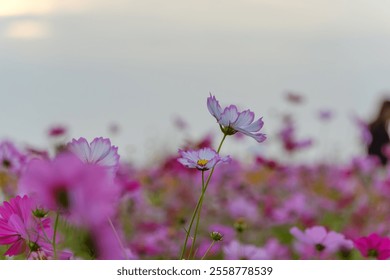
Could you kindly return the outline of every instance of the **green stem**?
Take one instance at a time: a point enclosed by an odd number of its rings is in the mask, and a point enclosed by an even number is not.
[[[195,227],[195,231],[192,242],[189,254],[189,258],[191,258],[191,255],[195,246],[199,224],[201,212],[203,201],[203,197],[202,200],[200,202],[199,208],[198,210],[196,223]],[[204,170],[203,172],[202,170],[202,194],[204,194],[205,190]],[[193,258],[195,259],[195,252]],[[203,196],[204,198],[204,195]]]
[[[59,218],[59,211],[57,211],[55,221],[53,237],[53,241],[52,245],[53,247],[54,259],[57,259],[56,244],[56,238],[58,226]]]
[[[180,259],[183,259],[187,245],[190,233],[196,216],[198,212],[202,205],[204,196],[213,173],[215,168],[215,165],[211,170],[209,174],[205,184],[204,183],[202,178],[202,192],[194,211],[190,222],[188,230],[186,231],[186,235],[184,243],[181,254]],[[225,133],[218,147],[217,152],[218,154],[220,151],[223,143],[227,136]],[[197,232],[195,232],[194,236],[196,237]],[[194,242],[193,242],[191,247],[193,246]]]
[[[202,261],[204,259],[209,252],[213,246],[215,242],[214,239],[210,245],[201,259]]]

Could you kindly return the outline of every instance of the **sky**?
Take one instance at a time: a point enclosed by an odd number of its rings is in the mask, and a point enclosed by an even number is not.
[[[244,0],[238,1],[222,0],[144,0],[140,1],[124,0],[66,0],[0,0],[0,96],[1,100],[0,123],[0,139],[10,139],[21,145],[28,144],[44,148],[49,144],[46,133],[50,126],[60,124],[69,126],[69,138],[85,137],[90,140],[97,136],[110,137],[122,156],[136,162],[146,162],[157,158],[167,152],[176,152],[186,138],[199,139],[210,131],[217,138],[221,136],[217,125],[207,110],[206,100],[210,93],[216,96],[223,107],[235,103],[241,110],[250,109],[265,121],[264,132],[269,136],[266,142],[259,144],[252,139],[246,139],[241,142],[229,141],[222,151],[243,158],[253,152],[284,159],[275,135],[280,127],[282,114],[293,113],[301,137],[314,137],[316,145],[297,156],[296,160],[317,160],[338,161],[362,153],[357,130],[350,119],[353,114],[369,121],[374,115],[381,99],[388,97],[390,64],[390,5],[389,1],[335,0]],[[288,104],[285,99],[286,92],[295,92],[305,96],[305,103],[299,106]],[[334,111],[334,120],[325,124],[318,121],[317,112],[323,109]],[[177,117],[184,119],[189,126],[186,132],[178,132],[172,122]],[[114,123],[120,126],[119,135],[110,134],[108,127]]]

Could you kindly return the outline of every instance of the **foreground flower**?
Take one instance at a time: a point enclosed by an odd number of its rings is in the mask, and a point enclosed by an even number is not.
[[[375,233],[372,234],[366,237],[362,237],[354,241],[355,246],[361,253],[364,257],[372,257],[380,260],[384,260],[389,258],[390,256],[390,238],[386,237],[382,237]]]
[[[236,132],[240,132],[255,139],[259,143],[264,141],[266,138],[265,134],[259,132],[262,128],[264,124],[261,117],[256,121],[254,121],[254,113],[249,110],[246,110],[242,112],[238,112],[238,108],[234,105],[227,106],[223,111],[215,97],[210,94],[207,100],[207,104],[209,112],[215,117],[221,128],[222,132],[226,135],[232,135],[236,133]]]
[[[190,168],[196,168],[202,171],[208,170],[220,163],[227,163],[231,161],[231,158],[228,156],[224,157],[220,157],[220,155],[214,150],[210,148],[204,148],[199,150],[193,150],[187,151],[179,150],[181,157],[177,160],[182,164]]]
[[[114,176],[119,166],[119,160],[118,149],[116,146],[112,146],[110,140],[107,138],[101,138],[103,137],[96,138],[89,144],[86,139],[81,137],[77,140],[73,139],[68,145],[69,151],[76,155],[81,161],[87,163],[96,164],[104,167],[110,171]]]
[[[29,254],[35,252],[46,251],[52,249],[51,240],[49,239],[52,235],[52,231],[50,227],[50,219],[41,217],[43,218],[39,219],[32,214],[37,213],[35,205],[32,199],[26,196],[22,197],[18,196],[0,206],[0,245],[11,245],[4,255],[12,256],[24,253]]]
[[[312,257],[318,255],[318,253],[322,255],[327,255],[335,253],[339,251],[350,250],[353,248],[353,243],[351,240],[347,240],[342,234],[331,231],[327,232],[325,228],[321,226],[314,226],[314,227],[307,229],[303,232],[298,229],[299,228],[294,227],[289,231],[296,239],[296,249],[305,257]]]
[[[116,185],[102,167],[95,165],[83,164],[77,157],[72,154],[61,154],[51,161],[47,160],[32,160],[28,166],[20,181],[20,191],[35,197],[40,204],[45,208],[65,214],[68,219],[77,225],[87,226],[98,225],[106,220],[114,214],[118,189]]]

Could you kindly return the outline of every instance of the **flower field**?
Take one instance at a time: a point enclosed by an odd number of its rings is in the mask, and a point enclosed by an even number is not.
[[[0,214],[0,259],[233,259],[273,260],[279,259],[390,259],[390,172],[374,157],[355,157],[347,163],[288,164],[255,154],[249,162],[242,162],[229,155],[223,144],[227,141],[235,141],[232,135],[248,137],[259,145],[269,140],[261,129],[268,124],[249,110],[240,111],[234,104],[223,108],[215,96],[209,95],[206,106],[211,116],[210,121],[216,121],[216,130],[220,130],[220,139],[206,139],[179,148],[176,154],[168,155],[155,165],[146,167],[136,167],[120,157],[121,147],[114,147],[108,138],[98,137],[88,140],[82,137],[58,144],[55,156],[45,151],[19,148],[17,144],[6,140],[0,143],[0,190],[1,195]],[[310,139],[296,139],[292,122],[287,118],[284,128],[278,136],[288,154],[312,145]],[[52,129],[50,137],[62,137],[64,129]],[[359,122],[364,140],[368,137],[363,123]],[[330,112],[322,112],[321,118],[330,118]]]

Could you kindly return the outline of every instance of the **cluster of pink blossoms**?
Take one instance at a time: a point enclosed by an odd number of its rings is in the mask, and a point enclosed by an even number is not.
[[[108,138],[97,137],[90,142],[84,138],[66,140],[66,128],[61,126],[54,127],[48,132],[50,139],[55,139],[56,154],[52,157],[49,150],[41,151],[30,148],[23,150],[10,141],[0,142],[0,251],[2,258],[39,259],[177,259],[183,249],[185,258],[233,259],[390,259],[390,228],[387,223],[390,218],[390,169],[380,167],[375,159],[365,157],[355,158],[345,164],[286,164],[263,155],[254,155],[253,162],[242,163],[220,153],[222,144],[227,136],[237,134],[251,137],[259,143],[265,141],[262,118],[255,119],[254,113],[249,110],[240,111],[233,104],[223,109],[216,98],[210,95],[207,100],[207,109],[216,120],[222,132],[222,140],[218,149],[211,148],[213,140],[210,134],[196,143],[189,140],[177,155],[168,155],[163,161],[151,166],[139,168],[120,159],[117,149]],[[278,135],[287,150],[297,152],[311,144],[295,138],[295,127],[287,123],[285,129]],[[198,206],[200,222],[191,222],[194,206]],[[300,97],[292,94],[287,98],[296,104],[302,102]],[[194,226],[186,244],[182,246],[190,224]]]

